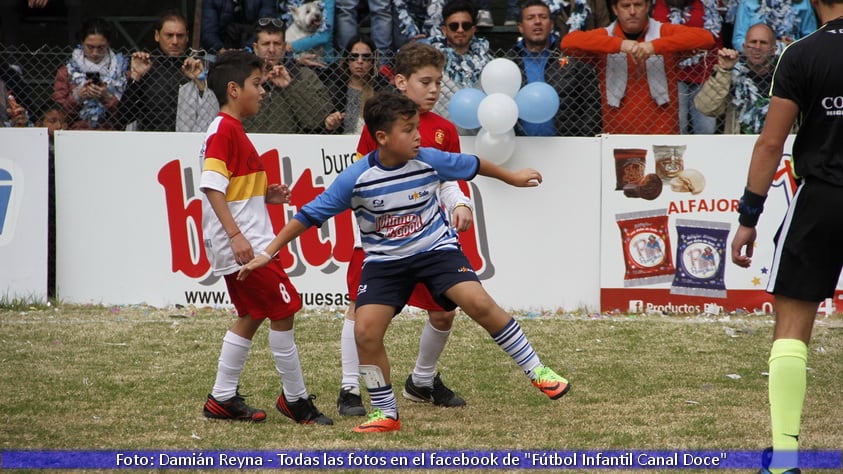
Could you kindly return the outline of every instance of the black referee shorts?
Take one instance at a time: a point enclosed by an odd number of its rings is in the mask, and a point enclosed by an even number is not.
[[[815,178],[806,178],[798,189],[790,205],[774,240],[776,247],[767,292],[804,301],[820,302],[834,295],[843,263],[843,187],[835,186]]]

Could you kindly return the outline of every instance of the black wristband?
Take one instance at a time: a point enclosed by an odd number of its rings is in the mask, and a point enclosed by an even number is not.
[[[766,199],[766,196],[759,195],[745,188],[744,194],[740,200],[738,208],[739,216],[739,223],[744,226],[749,227],[755,227],[763,210],[763,206]]]

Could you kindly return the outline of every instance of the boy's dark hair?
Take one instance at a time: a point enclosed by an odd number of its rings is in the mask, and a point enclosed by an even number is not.
[[[155,26],[155,31],[160,31],[165,23],[168,21],[176,21],[181,22],[189,31],[189,24],[186,18],[182,14],[179,10],[175,9],[168,9],[161,12],[158,16]]]
[[[110,45],[113,38],[113,31],[108,23],[103,18],[89,18],[82,25],[78,35],[78,40],[82,43],[89,35],[102,35]]]
[[[67,112],[63,106],[57,102],[51,100],[47,102],[39,109],[38,120],[43,120],[47,113],[54,111],[57,111],[67,116]]]
[[[234,82],[241,87],[243,87],[247,78],[256,70],[261,70],[263,65],[262,61],[252,53],[242,50],[228,51],[218,56],[216,62],[211,64],[208,74],[208,87],[213,92],[217,99],[221,108],[228,102],[227,87],[230,82]]]
[[[401,47],[395,58],[395,73],[408,78],[412,74],[424,67],[428,66],[432,66],[440,70],[444,69],[445,61],[445,57],[443,53],[431,45],[417,42],[411,42]]]
[[[620,0],[610,0],[610,6],[614,6],[618,4]],[[644,0],[644,2],[650,4],[652,7],[654,0]]]
[[[478,9],[474,1],[470,0],[452,0],[443,7],[442,14],[443,23],[452,15],[459,12],[465,12],[469,14],[473,22],[476,23]]]
[[[396,120],[400,117],[408,118],[414,115],[418,112],[418,105],[406,96],[398,94],[394,92],[380,92],[365,102],[363,115],[364,121],[372,138],[376,140],[376,131],[389,132]]]
[[[519,22],[522,21],[522,16],[523,10],[529,7],[536,6],[540,6],[546,8],[550,13],[550,7],[545,1],[541,0],[525,0],[520,3],[519,14]],[[610,0],[613,4],[620,0]]]

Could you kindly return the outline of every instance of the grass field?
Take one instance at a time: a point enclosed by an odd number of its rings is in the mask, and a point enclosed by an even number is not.
[[[461,314],[440,362],[443,380],[469,402],[467,408],[447,409],[412,403],[397,396],[404,429],[397,433],[362,436],[350,431],[362,419],[337,417],[335,403],[340,378],[339,339],[342,320],[338,311],[304,311],[297,317],[296,336],[309,391],[317,396],[316,405],[335,420],[333,427],[296,425],[273,409],[280,385],[267,348],[267,328],[258,332],[240,384],[248,402],[269,412],[263,425],[205,420],[200,409],[213,383],[221,339],[233,317],[229,311],[192,308],[66,306],[0,309],[0,388],[0,437],[1,449],[207,450],[429,450],[508,449],[587,450],[760,450],[769,445],[766,369],[772,329],[771,317],[747,315],[681,317],[657,315],[638,316],[553,313],[519,317],[521,324],[543,361],[572,380],[572,392],[555,402],[535,390],[517,367],[474,322]],[[843,444],[843,318],[818,318],[809,354],[808,390],[800,439],[804,449],[839,449]],[[423,318],[403,314],[395,319],[386,337],[395,385],[398,389],[413,366]]]

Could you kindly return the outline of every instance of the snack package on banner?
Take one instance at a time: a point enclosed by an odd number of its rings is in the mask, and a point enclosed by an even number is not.
[[[613,153],[615,161],[616,179],[616,190],[623,190],[625,185],[639,182],[645,174],[647,149],[614,149]]]
[[[653,149],[655,162],[655,167],[657,176],[666,182],[679,175],[684,169],[684,159],[683,157],[687,147],[686,145],[675,146],[657,145],[653,145]]]
[[[725,283],[725,260],[728,237],[731,226],[729,223],[682,219],[676,219],[677,242],[677,249],[676,270],[670,292],[672,294],[726,298],[727,294]]]
[[[620,229],[622,242],[625,265],[624,286],[628,287],[667,282],[672,280],[675,270],[673,265],[668,227],[667,209],[653,210],[616,214],[616,220]]]

